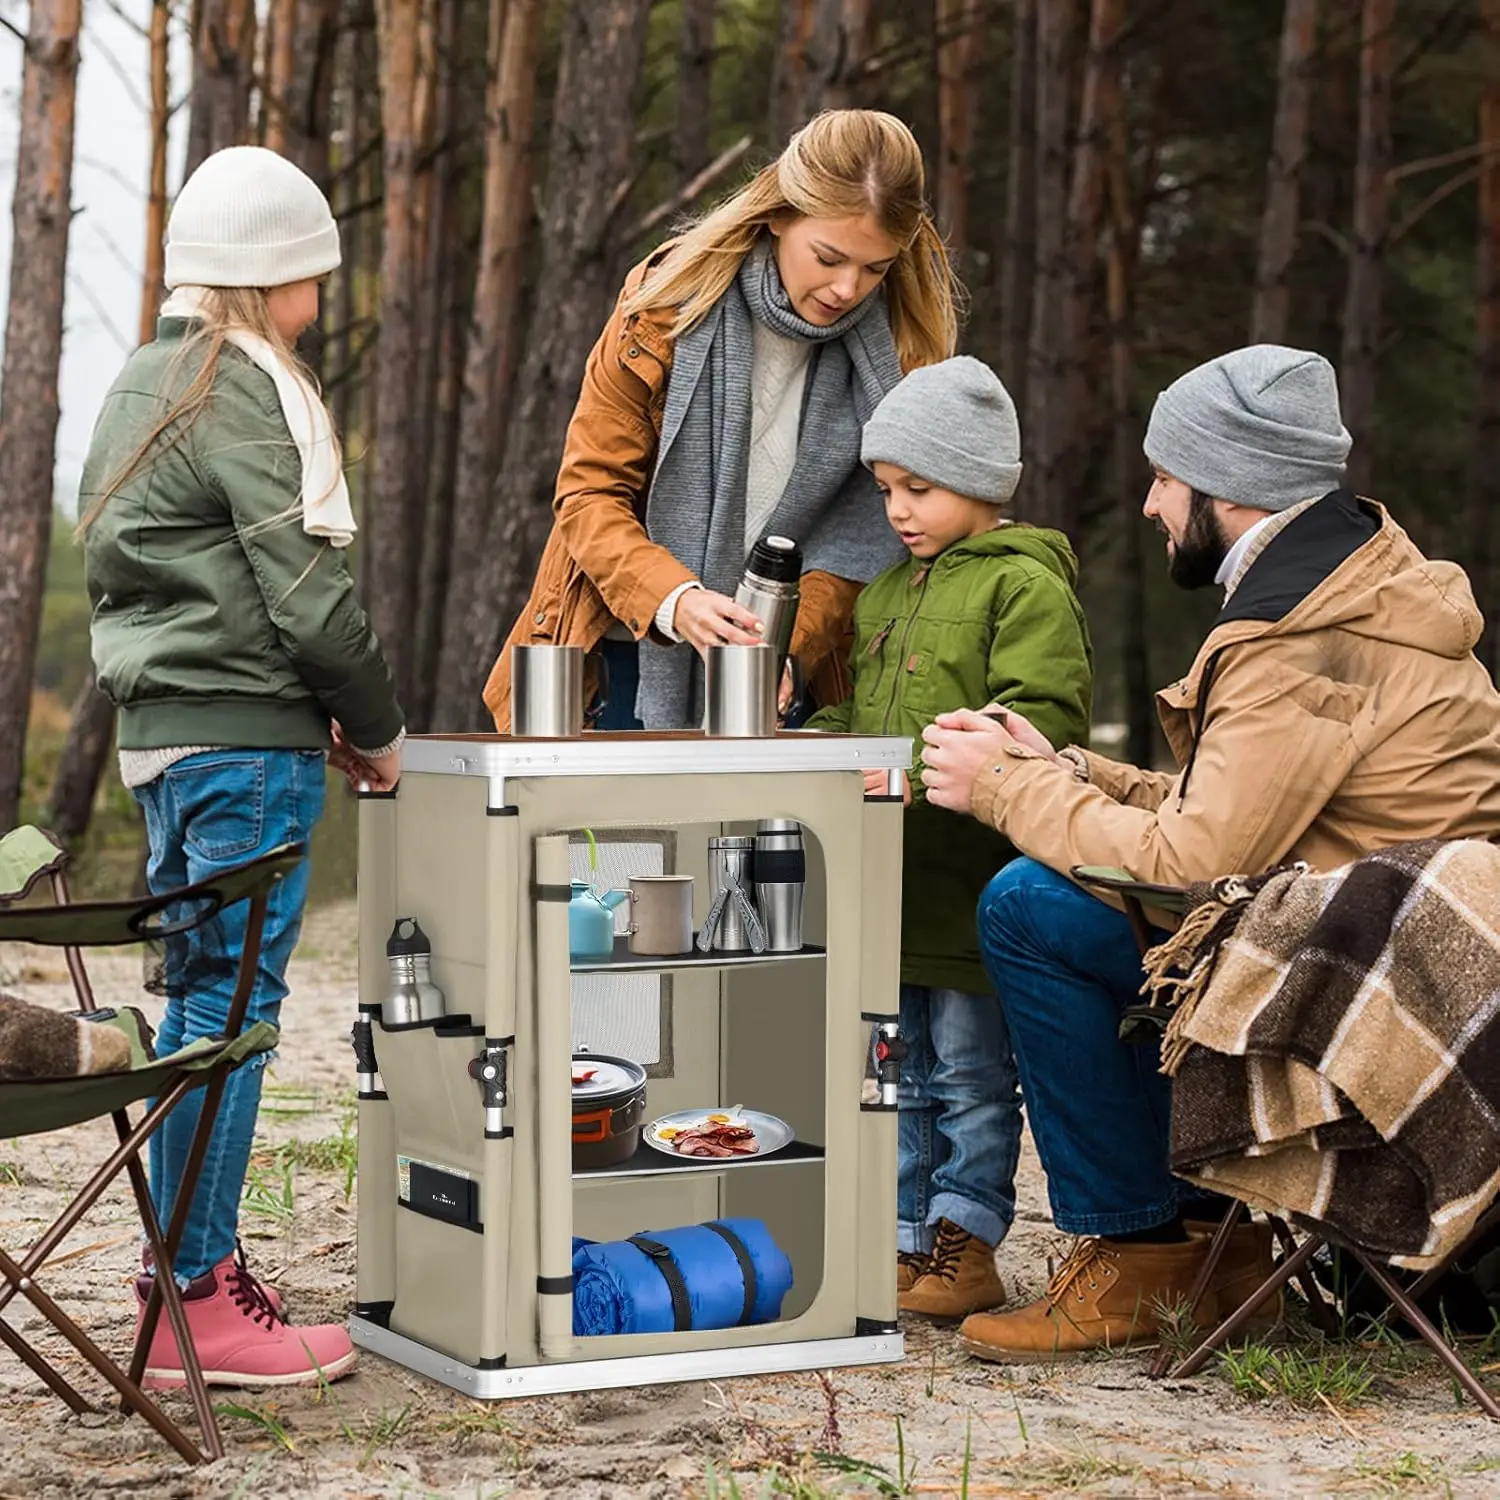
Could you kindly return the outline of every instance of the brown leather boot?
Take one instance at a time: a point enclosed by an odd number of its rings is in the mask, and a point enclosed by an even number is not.
[[[897,1284],[898,1296],[905,1293],[928,1268],[931,1258],[927,1252],[903,1251],[897,1254]]]
[[[1271,1276],[1274,1266],[1274,1236],[1269,1224],[1242,1218],[1236,1225],[1198,1309],[1194,1315],[1194,1323],[1203,1330],[1213,1327],[1234,1312]],[[1239,1333],[1253,1338],[1267,1332],[1279,1322],[1283,1311],[1283,1297],[1278,1290],[1263,1300]],[[1218,1221],[1184,1219],[1184,1226],[1190,1238],[1201,1239],[1206,1250],[1218,1228]]]
[[[1194,1237],[1179,1243],[1113,1242],[1103,1238],[1080,1238],[1039,1299],[1014,1313],[970,1315],[959,1330],[959,1343],[977,1358],[1003,1363],[1045,1363],[1097,1350],[1149,1347],[1155,1344],[1161,1308],[1185,1300],[1205,1253],[1205,1242]]]
[[[927,1268],[898,1299],[899,1310],[942,1321],[958,1321],[979,1310],[1003,1305],[1006,1291],[994,1267],[994,1248],[944,1218],[938,1224],[934,1248]]]

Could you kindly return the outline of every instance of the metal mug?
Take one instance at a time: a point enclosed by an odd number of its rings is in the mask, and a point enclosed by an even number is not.
[[[705,734],[712,737],[767,737],[775,735],[777,724],[778,653],[774,645],[763,643],[754,645],[715,645],[708,648],[705,661]]]
[[[583,728],[583,675],[585,652],[576,646],[518,644],[511,648],[512,699],[511,712],[511,733],[518,737],[545,738],[571,738],[581,735]]]
[[[672,874],[632,876],[628,879],[631,914],[628,942],[629,951],[635,954],[669,956],[690,953],[693,947],[693,876]]]

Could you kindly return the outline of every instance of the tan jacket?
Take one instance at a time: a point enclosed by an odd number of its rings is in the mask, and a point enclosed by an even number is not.
[[[659,252],[630,271],[613,313],[588,358],[579,397],[566,438],[554,499],[555,519],[528,602],[513,625],[482,693],[501,733],[508,729],[510,708],[509,648],[514,644],[568,644],[593,650],[616,619],[639,640],[653,634],[655,612],[670,591],[695,577],[689,569],[645,534],[644,513],[662,425],[673,352],[671,309],[625,316],[623,303],[636,289]],[[815,570],[802,576],[800,602],[791,645],[820,702],[839,702],[848,690],[844,667],[858,583]]]
[[[1380,847],[1423,838],[1500,836],[1500,695],[1471,651],[1483,628],[1465,573],[1453,563],[1428,561],[1381,507],[1362,501],[1380,527],[1281,619],[1231,619],[1212,630],[1185,678],[1157,694],[1158,712],[1179,769],[1176,775],[1145,771],[1089,753],[1087,783],[1063,766],[1016,745],[974,784],[973,811],[1032,857],[1060,872],[1081,865],[1119,866],[1141,881],[1177,885],[1231,873],[1258,873],[1290,859],[1327,871]],[[1241,590],[1273,559],[1269,549],[1245,575]]]

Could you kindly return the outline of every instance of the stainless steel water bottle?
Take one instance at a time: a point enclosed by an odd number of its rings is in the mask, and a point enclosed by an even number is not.
[[[400,917],[396,921],[387,944],[387,954],[390,971],[390,987],[382,1002],[381,1019],[385,1026],[399,1026],[432,1020],[446,1013],[445,998],[442,991],[431,979],[431,943],[415,919]]]
[[[779,682],[787,655],[800,599],[800,579],[803,561],[801,549],[794,539],[772,534],[763,537],[754,544],[735,594],[735,601],[756,615],[764,627],[763,640],[776,650],[776,677]]]

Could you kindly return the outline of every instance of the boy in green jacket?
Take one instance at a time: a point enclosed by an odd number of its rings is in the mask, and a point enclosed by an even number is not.
[[[992,706],[1015,709],[1058,745],[1087,742],[1093,664],[1086,622],[1074,592],[1078,563],[1063,533],[1015,523],[1009,513],[1021,470],[1017,416],[1010,396],[986,364],[962,356],[913,371],[884,398],[863,431],[862,456],[885,496],[887,518],[911,555],[866,586],[855,605],[851,696],[809,719],[809,729],[910,736],[919,750],[923,729],[945,710]],[[989,828],[926,803],[920,779],[906,778],[900,1012],[909,1051],[902,1070],[899,1125],[898,1280],[901,1310],[953,1320],[1005,1301],[993,1254],[1015,1216],[1014,1179],[1022,1132],[1018,1079],[1002,1011],[981,963],[974,916],[980,893],[1016,850]]]

